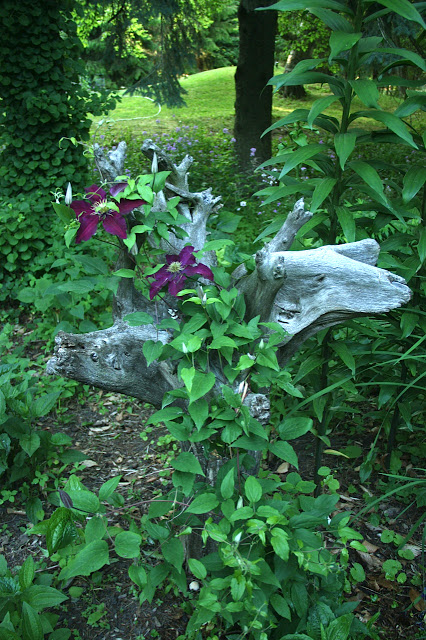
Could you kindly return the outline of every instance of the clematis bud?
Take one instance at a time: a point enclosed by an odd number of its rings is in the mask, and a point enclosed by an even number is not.
[[[72,187],[70,182],[69,181],[67,188],[65,196],[65,203],[68,207],[71,204],[72,200]]]
[[[196,581],[192,581],[189,585],[189,589],[193,591],[198,591],[200,587],[199,583]]]
[[[182,343],[182,351],[185,355],[186,354],[188,353],[188,349],[185,343]]]

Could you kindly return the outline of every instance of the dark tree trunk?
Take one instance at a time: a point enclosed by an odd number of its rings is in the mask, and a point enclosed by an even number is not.
[[[271,135],[268,134],[261,138],[262,133],[271,125],[272,111],[272,87],[266,85],[274,72],[274,60],[275,38],[277,23],[277,11],[256,11],[255,8],[271,5],[274,1],[256,0],[241,0],[238,9],[239,31],[239,56],[235,78],[236,93],[234,134],[236,139],[236,150],[240,168],[244,170],[253,168],[253,164],[259,164],[271,157]]]

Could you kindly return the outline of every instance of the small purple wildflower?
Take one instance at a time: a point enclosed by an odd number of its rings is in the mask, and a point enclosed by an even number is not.
[[[250,148],[250,156],[253,157],[254,157],[256,152],[256,148],[252,147],[254,148]]]

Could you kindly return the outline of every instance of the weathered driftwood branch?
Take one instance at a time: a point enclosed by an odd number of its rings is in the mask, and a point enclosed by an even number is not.
[[[299,200],[274,238],[256,254],[256,270],[249,275],[243,265],[233,273],[233,283],[245,297],[248,318],[260,315],[262,321],[276,321],[286,330],[287,336],[278,349],[279,360],[283,366],[306,339],[320,330],[359,316],[381,314],[400,306],[409,300],[410,292],[403,279],[375,266],[380,247],[373,239],[303,251],[289,251],[297,232],[313,215],[304,208],[303,200]],[[168,316],[167,299],[156,302],[147,300],[135,288],[131,280],[124,278],[119,287],[114,305],[114,326],[106,330],[77,335],[60,332],[56,338],[55,354],[48,363],[46,372],[67,377],[108,390],[117,391],[160,406],[164,393],[179,386],[171,364],[154,362],[148,368],[142,351],[145,340],[160,340],[164,343],[172,338],[167,331],[158,332],[154,326],[131,327],[123,321],[123,316],[135,311],[145,311],[160,319]],[[207,219],[218,207],[220,198],[212,196],[211,189],[201,192],[189,192],[188,173],[193,160],[188,155],[178,166],[151,141],[147,140],[141,149],[151,160],[156,153],[159,169],[170,171],[164,190],[158,194],[153,206],[154,210],[164,210],[168,199],[178,194],[181,199],[178,205],[179,212],[187,218],[189,224],[183,225],[189,236],[183,240],[171,235],[166,248],[167,252],[178,252],[187,244],[192,244],[197,250],[202,248],[207,238]],[[102,174],[110,180],[123,173],[125,144],[121,142],[115,151],[105,155],[100,147],[94,150]],[[267,402],[249,397],[248,402],[253,402],[252,413],[261,407],[262,421],[268,420]],[[215,264],[215,254],[207,251],[202,260],[211,266]],[[119,266],[127,266],[128,257],[124,245]],[[218,381],[222,379],[221,372],[217,370]]]

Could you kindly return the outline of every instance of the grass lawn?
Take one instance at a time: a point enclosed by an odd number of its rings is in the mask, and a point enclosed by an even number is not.
[[[188,106],[180,108],[159,107],[156,103],[140,96],[123,95],[122,100],[113,111],[109,112],[108,116],[98,132],[103,134],[106,126],[112,133],[117,128],[137,134],[147,130],[149,135],[171,131],[178,124],[199,125],[217,131],[224,127],[232,128],[234,115],[235,90],[234,79],[235,67],[225,67],[192,75],[181,79],[181,85],[187,92],[184,98]],[[273,119],[278,120],[291,112],[296,108],[306,108],[310,109],[315,100],[330,94],[322,87],[315,85],[307,85],[308,96],[302,100],[283,99],[279,94],[274,96],[273,109]],[[401,102],[401,98],[382,94],[380,100],[382,108],[392,113]],[[379,124],[373,120],[361,118],[355,124],[367,129],[381,128]],[[341,110],[339,103],[335,103],[326,110],[327,114],[340,118]],[[416,128],[425,123],[426,117],[415,114],[410,118]],[[353,102],[353,110],[361,110],[367,108],[356,98]],[[97,118],[94,125],[102,119]]]

